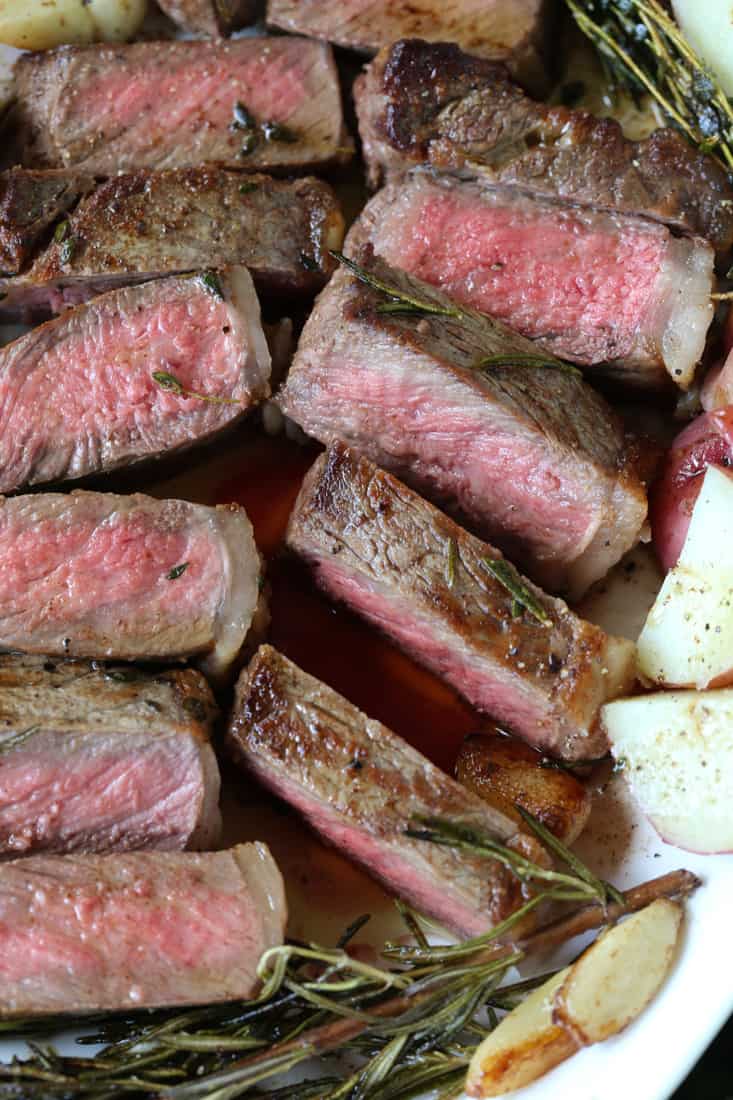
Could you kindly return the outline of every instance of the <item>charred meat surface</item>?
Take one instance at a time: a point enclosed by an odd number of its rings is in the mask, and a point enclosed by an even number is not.
[[[537,846],[517,830],[516,825],[445,774],[385,726],[367,716],[333,690],[297,667],[272,647],[262,646],[239,679],[228,741],[235,757],[271,791],[295,807],[319,834],[414,906],[463,936],[481,935],[524,901],[517,878],[498,863],[490,865],[460,851],[439,846],[405,835],[417,815],[444,817],[485,831],[529,855]]]
[[[16,168],[0,173],[0,273],[12,275],[22,271],[32,256],[35,248],[51,232],[55,222],[84,194],[93,188],[94,182],[90,177],[61,171],[35,171]]]
[[[256,20],[260,0],[158,0],[158,6],[182,29],[198,36],[217,38],[224,37]]]
[[[9,492],[24,486],[81,478],[185,448],[214,436],[234,423],[269,394],[270,355],[261,325],[258,301],[250,276],[243,267],[218,275],[176,276],[105,293],[34,329],[0,349],[0,491]]]
[[[603,756],[608,748],[598,719],[601,705],[632,687],[634,680],[634,648],[631,642],[613,638],[576,616],[562,600],[551,598],[518,574],[496,549],[468,533],[396,479],[347,448],[337,445],[318,459],[307,475],[290,519],[287,536],[288,547],[309,562],[319,586],[390,636],[412,656],[443,677],[479,709],[493,716],[534,745],[568,761]],[[528,594],[531,602],[524,606],[516,591]]]
[[[669,379],[687,389],[705,348],[705,338],[713,316],[714,252],[702,239],[676,238],[666,227],[648,220],[562,204],[487,185],[481,180],[455,180],[418,169],[386,187],[371,199],[347,238],[347,249],[367,241],[389,262],[438,287],[459,302],[496,317],[553,354],[610,375],[625,384],[645,388],[669,385]]]
[[[218,161],[239,170],[277,170],[285,172],[348,160],[353,149],[344,127],[338,78],[329,45],[303,39],[250,37],[221,43],[182,41],[140,42],[126,45],[70,46],[21,56],[15,67],[18,101],[15,122],[22,140],[22,163],[29,167],[76,168],[102,176],[141,168],[176,168]]]
[[[343,0],[336,4],[328,0],[268,0],[267,19],[269,24],[288,31],[329,40],[341,46],[365,52],[374,52],[401,38],[410,37],[458,43],[461,48],[506,64],[517,80],[540,93],[547,88],[547,55],[553,32],[552,3],[547,0],[463,0],[459,3],[448,4],[435,0]]]
[[[153,852],[106,855],[33,856],[0,865],[0,940],[5,963],[0,974],[0,1015],[7,1017],[93,1013],[236,1000],[254,995],[260,986],[255,972],[262,952],[283,942],[286,908],[282,877],[266,845],[255,843],[210,853]]]
[[[478,174],[488,182],[519,187],[528,193],[655,219],[691,235],[704,237],[723,253],[733,245],[733,185],[714,160],[696,150],[672,129],[658,129],[646,140],[636,142],[626,139],[618,122],[585,111],[537,103],[510,81],[504,68],[479,57],[466,55],[455,43],[400,40],[385,48],[356,82],[355,93],[361,138],[373,186],[384,176],[417,164]]]
[[[334,265],[328,250],[340,248],[343,237],[343,216],[331,187],[311,177],[289,181],[256,174],[247,176],[211,166],[156,172],[140,171],[99,183],[57,227],[55,236],[38,250],[21,275],[0,280],[0,308],[7,313],[56,310],[122,284],[173,273],[235,265],[247,266],[261,292],[313,293],[323,286]],[[45,173],[24,173],[42,178]]]
[[[450,315],[401,311],[389,314],[387,299],[345,270],[338,271],[320,297],[304,329],[279,405],[309,434],[327,444],[342,440],[470,524],[481,536],[496,542],[545,586],[577,595],[606,572],[636,542],[646,514],[646,495],[637,473],[637,459],[615,414],[573,369],[536,362],[537,347],[489,317],[456,306],[443,294],[363,250],[354,259],[393,288]],[[500,357],[494,365],[481,367],[487,357]]]
[[[243,508],[235,505],[208,507],[177,500],[158,500],[139,494],[123,496],[108,493],[76,492],[67,495],[51,493],[0,499],[0,647],[62,657],[165,660],[198,655],[206,671],[222,675],[239,654],[258,610],[261,566],[250,523]]]
[[[215,847],[220,832],[219,771],[209,738],[217,706],[202,674],[189,669],[150,673],[124,666],[106,668],[94,663],[9,654],[0,656],[0,854],[18,856],[40,852],[96,852],[144,849],[170,850]]]

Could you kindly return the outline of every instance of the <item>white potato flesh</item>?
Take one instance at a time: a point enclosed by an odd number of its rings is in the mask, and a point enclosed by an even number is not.
[[[678,563],[667,575],[637,643],[638,670],[643,679],[654,684],[675,687],[721,687],[733,681],[733,478],[721,469],[710,466],[706,471],[701,491],[695,503],[689,527]]]
[[[733,3],[729,0],[672,0],[672,6],[677,22],[688,41],[717,77],[724,91],[730,96],[733,92]]]
[[[41,50],[64,44],[83,44],[98,40],[115,41],[130,38],[138,29],[145,15],[147,0],[57,0],[0,0],[0,42],[23,50]]]
[[[641,1014],[657,993],[668,974],[674,961],[682,923],[682,908],[677,904],[663,897],[601,935],[569,970],[554,996],[554,1021],[567,1029],[579,1044],[585,1046],[600,1042],[620,1032]]]
[[[706,691],[664,692],[609,703],[603,708],[602,717],[614,757],[624,765],[624,773],[641,808],[663,840],[682,848],[703,854],[733,851],[733,688]]]
[[[475,1051],[467,1073],[465,1089],[468,1096],[481,1098],[498,1096],[529,1084],[569,1057],[579,1048],[567,1030],[553,1023],[554,996],[568,974],[567,968],[554,976],[532,993],[516,1008],[506,1015]]]

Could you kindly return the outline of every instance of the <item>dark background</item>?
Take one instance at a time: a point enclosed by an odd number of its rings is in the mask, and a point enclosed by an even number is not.
[[[729,1021],[708,1050],[676,1093],[671,1100],[733,1100],[733,1016]],[[690,1011],[694,1011],[694,1006],[690,1006]]]

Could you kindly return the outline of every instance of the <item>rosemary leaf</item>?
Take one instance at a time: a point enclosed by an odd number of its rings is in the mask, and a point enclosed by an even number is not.
[[[338,251],[331,250],[329,254],[342,265],[348,268],[357,279],[372,289],[385,295],[390,301],[377,307],[377,311],[381,313],[397,313],[404,312],[443,316],[459,319],[463,316],[463,312],[454,307],[441,306],[431,302],[415,298],[386,283],[351,260]]]
[[[513,599],[511,610],[512,617],[516,617],[516,605],[524,609],[543,625],[552,626],[552,620],[550,616],[521,579],[516,569],[505,559],[491,559],[484,556],[482,563],[493,578],[509,592]]]
[[[11,736],[0,741],[0,756],[19,747],[29,740],[32,736],[42,728],[40,724],[35,724]]]
[[[458,547],[455,539],[451,538],[448,541],[447,551],[446,574],[446,584],[449,589],[453,589],[457,575],[457,569],[459,560]]]
[[[476,370],[489,370],[493,367],[526,367],[544,369],[554,369],[573,376],[582,377],[582,372],[570,364],[549,356],[522,354],[498,354],[482,358],[476,365]]]
[[[219,301],[224,301],[225,298],[219,278],[213,271],[204,271],[195,276],[196,279],[206,291]]]
[[[186,561],[170,569],[170,570],[166,575],[166,579],[171,580],[178,579],[185,572],[190,563]]]
[[[622,904],[624,903],[623,895],[614,887],[599,878],[564,844],[533,815],[519,804],[515,802],[515,808],[525,823],[547,849],[562,860],[573,872],[578,878],[587,883],[596,891],[599,901],[603,904],[610,900]]]

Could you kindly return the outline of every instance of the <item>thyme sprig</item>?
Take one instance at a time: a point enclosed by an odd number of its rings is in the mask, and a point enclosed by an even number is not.
[[[330,255],[349,270],[357,279],[374,290],[386,296],[390,300],[377,306],[375,311],[385,314],[413,313],[442,316],[460,319],[465,315],[458,307],[444,306],[412,296],[385,282],[338,251],[331,250]]]
[[[710,154],[727,170],[733,169],[733,107],[715,77],[689,44],[673,19],[658,0],[565,0],[580,30],[595,44],[605,65],[617,82],[637,99],[642,94],[649,94],[661,108],[672,125],[682,132],[694,146]]]
[[[151,376],[158,386],[162,389],[173,393],[184,398],[199,400],[213,404],[221,404],[238,405],[242,403],[236,399],[215,395],[198,393],[185,388],[181,381],[172,373],[165,371],[153,371]]]

